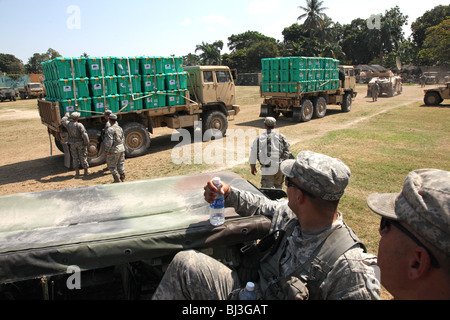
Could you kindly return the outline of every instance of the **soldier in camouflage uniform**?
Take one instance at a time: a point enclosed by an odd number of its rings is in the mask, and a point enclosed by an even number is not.
[[[261,164],[261,188],[275,188],[282,189],[284,177],[280,169],[280,163],[284,160],[289,159],[290,155],[289,144],[285,136],[278,132],[273,130],[276,126],[276,119],[272,117],[267,117],[264,121],[266,132],[263,133],[254,140],[251,150],[249,160],[252,175],[256,175],[257,171],[256,164],[258,160]]]
[[[75,112],[70,116],[72,120],[68,120],[69,116],[67,112],[61,120],[62,124],[67,130],[69,135],[68,140],[70,147],[73,162],[73,168],[75,169],[77,178],[79,175],[79,166],[83,167],[85,176],[89,174],[89,165],[87,160],[88,150],[87,150],[89,143],[89,137],[83,124],[79,123],[78,120],[81,113]]]
[[[254,278],[259,299],[379,299],[380,287],[375,275],[376,257],[366,253],[357,241],[357,237],[344,222],[342,215],[337,209],[338,203],[350,179],[350,170],[344,163],[337,159],[309,151],[299,152],[296,160],[287,160],[282,163],[281,169],[286,178],[288,199],[272,201],[262,196],[236,189],[224,183],[220,192],[224,193],[227,207],[231,206],[242,216],[260,214],[268,216],[272,220],[270,232],[279,235],[274,245],[251,261],[256,265],[240,266],[239,273],[210,257],[193,250],[180,252],[173,259],[155,293],[152,299],[226,299],[232,294],[245,286],[245,281],[242,276],[241,268],[255,268],[258,277]],[[210,203],[216,198],[217,190],[210,180],[205,187],[205,200]],[[346,250],[342,250],[341,241],[325,241],[335,239],[334,234],[343,234],[346,242],[352,242]],[[325,265],[319,257],[325,257],[322,251],[338,252],[333,262],[327,259]]]
[[[117,121],[117,117],[115,114],[111,114],[109,117],[110,126],[106,129],[104,142],[105,146],[106,159],[107,165],[114,179],[114,183],[123,182],[125,181],[125,171],[124,164],[125,158],[124,137],[122,128],[118,125]]]
[[[450,172],[436,169],[420,169],[411,172],[407,175],[401,193],[371,194],[366,201],[370,209],[381,216],[380,231],[381,237],[378,252],[378,261],[381,272],[382,285],[397,299],[434,299],[450,299]]]
[[[374,103],[375,102],[376,102],[378,98],[379,94],[380,88],[378,81],[378,79],[371,87],[371,95]]]

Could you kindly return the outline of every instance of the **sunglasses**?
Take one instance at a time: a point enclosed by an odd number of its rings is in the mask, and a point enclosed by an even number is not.
[[[427,252],[430,258],[431,264],[434,268],[438,269],[440,268],[440,264],[439,263],[435,257],[427,247],[413,234],[407,229],[398,222],[394,220],[383,217],[382,218],[380,224],[380,231],[384,230],[386,228],[390,228],[391,225],[395,226],[395,227],[406,235],[411,239],[419,246],[425,249]]]
[[[290,179],[290,178],[286,176],[285,179],[285,183],[287,187],[294,187],[301,191],[305,194],[311,198],[316,198],[316,196],[305,190],[301,187],[295,183],[291,180]]]

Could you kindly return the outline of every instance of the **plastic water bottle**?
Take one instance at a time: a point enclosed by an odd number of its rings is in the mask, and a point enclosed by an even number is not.
[[[216,200],[211,204],[210,205],[210,223],[215,226],[218,226],[222,225],[225,221],[224,206],[224,198],[223,194],[220,193],[221,183],[220,177],[215,177],[213,180],[213,184],[215,185],[218,190]]]
[[[247,282],[246,287],[240,292],[239,296],[239,300],[256,300],[255,285],[253,282]]]

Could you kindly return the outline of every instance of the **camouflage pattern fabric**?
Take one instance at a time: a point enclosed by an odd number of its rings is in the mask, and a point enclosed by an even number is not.
[[[124,137],[122,128],[116,123],[106,129],[104,142],[105,146],[105,150],[108,154],[106,160],[107,166],[114,178],[114,181],[119,182],[121,178],[125,172],[124,164],[125,158]]]
[[[73,168],[77,170],[80,166],[85,169],[89,168],[89,165],[87,159],[88,152],[87,148],[89,143],[89,137],[83,124],[72,120],[68,120],[68,115],[67,115],[61,119],[61,122],[68,132],[68,144],[69,142],[72,158]]]
[[[193,298],[208,299],[225,299],[233,289],[239,288],[240,284],[235,271],[231,270],[217,261],[207,256],[183,252],[178,254],[167,270],[155,294],[153,299],[189,299]],[[376,263],[376,257],[370,254],[365,254],[362,249],[356,248],[348,251],[339,258],[331,271],[320,286],[321,299],[379,299],[380,291],[379,285],[372,285],[377,282],[373,267]],[[272,218],[271,231],[281,229],[294,215],[287,205],[288,200],[271,201],[266,198],[233,188],[226,199],[226,206],[235,208],[236,212],[242,216],[249,216],[255,214],[263,214]],[[339,212],[339,218],[331,227],[317,234],[306,234],[298,223],[285,250],[281,264],[281,276],[287,275],[298,267],[299,263],[304,262],[323,240],[336,228],[343,226],[342,216]]]
[[[421,169],[410,172],[407,176],[404,182],[403,188],[400,193],[380,193],[372,194],[368,197],[367,202],[369,208],[376,213],[387,218],[401,221],[407,224],[414,231],[423,238],[448,256],[450,256],[450,172],[436,169]]]
[[[87,162],[87,158],[88,152],[87,147],[88,146],[83,143],[77,142],[79,143],[71,143],[70,145],[70,149],[71,151],[73,168],[76,170],[77,169],[81,166],[84,170],[89,168],[88,160]]]

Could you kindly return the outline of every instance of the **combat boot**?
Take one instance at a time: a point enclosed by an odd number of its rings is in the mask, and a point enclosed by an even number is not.
[[[76,170],[75,168],[75,177],[79,177],[80,176],[80,172],[78,167]]]
[[[113,183],[120,183],[121,182],[120,177],[118,174],[117,175],[113,175],[114,180]]]
[[[84,176],[88,176],[90,173],[89,168],[85,168],[87,169],[84,169]]]
[[[125,180],[125,173],[122,173],[120,176],[120,179],[123,183]]]

